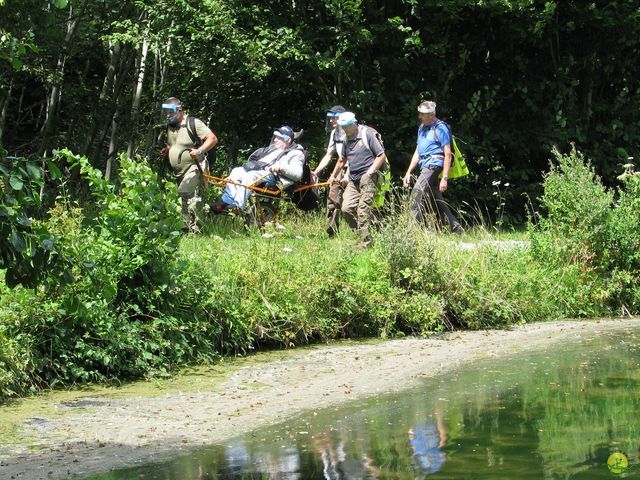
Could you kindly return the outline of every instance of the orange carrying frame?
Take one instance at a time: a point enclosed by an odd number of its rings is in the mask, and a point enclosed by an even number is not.
[[[224,186],[228,184],[239,186],[272,197],[277,197],[282,194],[282,190],[279,189],[275,190],[254,186],[269,175],[270,173],[260,178],[250,185],[247,185],[225,178],[218,177],[203,173],[203,177],[206,179],[207,183],[218,186]],[[331,185],[331,182],[322,182],[313,184],[300,186],[293,190],[293,193],[304,191],[313,188]]]

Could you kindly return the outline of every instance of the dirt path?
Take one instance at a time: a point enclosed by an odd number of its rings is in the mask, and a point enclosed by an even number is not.
[[[59,479],[90,474],[163,459],[193,447],[216,443],[278,421],[307,409],[318,409],[357,398],[395,391],[414,386],[421,378],[444,373],[481,357],[500,357],[545,347],[551,343],[596,335],[605,331],[640,328],[640,319],[627,320],[571,321],[532,324],[510,330],[494,331],[454,332],[428,339],[407,339],[370,343],[348,343],[287,352],[274,361],[242,363],[215,388],[208,391],[178,392],[152,397],[141,396],[118,398],[97,395],[76,397],[73,401],[61,401],[48,407],[62,411],[63,415],[32,417],[23,422],[20,433],[24,443],[6,446],[0,452],[0,479]]]

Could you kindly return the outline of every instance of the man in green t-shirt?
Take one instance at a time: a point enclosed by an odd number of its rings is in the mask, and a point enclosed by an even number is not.
[[[197,216],[195,212],[196,194],[198,186],[202,184],[201,172],[207,170],[208,166],[204,154],[219,142],[216,136],[205,123],[196,118],[194,124],[196,137],[202,142],[198,148],[194,143],[187,128],[187,116],[185,116],[181,102],[176,97],[170,97],[162,106],[162,112],[166,119],[168,127],[167,132],[167,145],[159,152],[163,158],[168,155],[170,163],[178,182],[178,192],[182,201],[182,216],[184,224],[183,231],[188,232],[197,232]]]

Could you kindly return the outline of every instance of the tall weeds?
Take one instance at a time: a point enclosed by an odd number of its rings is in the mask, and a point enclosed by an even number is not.
[[[640,258],[640,175],[627,165],[618,191],[607,191],[578,152],[557,156],[545,180],[541,211],[531,218],[527,241],[497,242],[494,233],[478,227],[460,237],[416,226],[406,211],[407,199],[398,194],[381,217],[371,250],[357,250],[358,238],[345,228],[335,239],[325,237],[323,215],[289,212],[281,226],[247,230],[238,219],[220,218],[206,226],[204,235],[178,238],[178,207],[174,186],[161,186],[146,164],[123,160],[122,186],[117,190],[105,183],[85,162],[84,168],[96,194],[97,207],[91,216],[72,202],[60,203],[42,223],[56,240],[54,253],[66,269],[50,273],[42,286],[32,290],[0,286],[0,399],[46,386],[164,374],[185,364],[211,362],[221,355],[242,354],[257,348],[281,348],[345,337],[425,335],[450,329],[504,328],[515,324],[567,317],[637,313],[640,308],[638,284]]]

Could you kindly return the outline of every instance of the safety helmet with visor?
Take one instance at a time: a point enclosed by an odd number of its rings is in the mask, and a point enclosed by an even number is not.
[[[169,99],[168,101],[162,104],[162,114],[165,119],[166,117],[167,125],[173,127],[177,126],[180,122],[180,118],[182,110],[182,104],[178,101],[171,101],[174,99]]]
[[[326,114],[325,127],[326,132],[329,133],[336,127],[338,117],[342,113],[346,111],[345,107],[338,105],[334,105],[328,110]]]
[[[271,145],[275,145],[276,139],[283,141],[286,145],[286,146],[290,145],[293,141],[294,137],[294,132],[292,128],[288,126],[282,126],[274,131],[271,141]]]

